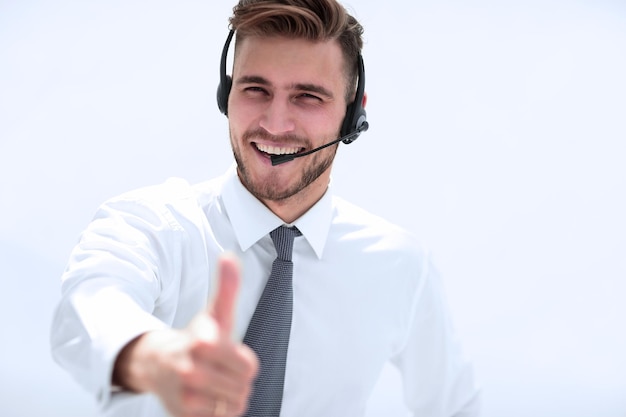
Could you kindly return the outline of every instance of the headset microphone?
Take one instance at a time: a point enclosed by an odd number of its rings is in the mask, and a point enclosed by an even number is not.
[[[342,141],[345,143],[350,143],[358,137],[360,133],[368,130],[369,126],[368,121],[363,121],[357,129],[349,134],[332,141],[312,150],[298,154],[294,154],[272,155],[271,160],[272,165],[275,166],[287,162],[292,161],[293,159],[309,155],[330,146]]]

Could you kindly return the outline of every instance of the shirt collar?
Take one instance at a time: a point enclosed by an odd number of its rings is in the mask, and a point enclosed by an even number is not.
[[[245,251],[274,229],[285,223],[248,191],[241,183],[237,174],[235,164],[226,173],[223,191],[223,199],[225,208],[241,250]],[[321,259],[330,228],[332,216],[332,198],[329,186],[326,192],[318,202],[292,224],[297,227],[315,252],[317,257]]]

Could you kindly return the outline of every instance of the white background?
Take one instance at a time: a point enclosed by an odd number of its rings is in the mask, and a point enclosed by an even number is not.
[[[626,107],[626,3],[621,0],[466,1],[350,0],[348,6],[365,26],[369,130],[354,145],[341,145],[334,172],[334,185],[341,195],[417,233],[434,252],[466,352],[473,360],[484,392],[484,417],[626,417]],[[72,246],[101,201],[122,192],[178,175],[195,182],[220,174],[231,164],[226,121],[215,105],[219,58],[233,2],[227,1],[170,1],[0,0],[0,309],[0,416],[86,417],[95,415],[95,402],[50,360],[48,337],[51,314],[59,296],[59,279]],[[370,416],[402,416],[400,386],[394,372],[387,368],[371,402]]]

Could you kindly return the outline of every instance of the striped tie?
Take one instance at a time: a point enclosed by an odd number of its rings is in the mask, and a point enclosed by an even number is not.
[[[296,227],[281,226],[270,233],[277,252],[277,257],[273,263],[270,276],[249,325],[243,342],[251,347],[259,357],[260,363],[260,371],[254,384],[248,409],[244,417],[278,417],[281,409],[286,361],[291,325],[293,301],[292,282],[293,271],[292,254],[293,243],[295,236],[302,235]]]

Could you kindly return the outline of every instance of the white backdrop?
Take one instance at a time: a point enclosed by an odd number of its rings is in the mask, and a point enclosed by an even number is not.
[[[626,417],[626,163],[626,4],[621,0],[470,0],[466,1],[352,0],[347,4],[365,26],[369,130],[354,145],[340,147],[333,180],[339,194],[417,233],[434,252],[466,351],[473,360],[484,392],[484,417]],[[219,59],[233,2],[227,1],[157,1],[0,0],[0,307],[0,416],[94,417],[94,401],[50,360],[48,337],[51,314],[59,296],[59,278],[72,246],[99,204],[107,198],[136,187],[158,183],[171,176],[181,176],[195,182],[220,174],[231,162],[226,121],[215,106]],[[403,416],[399,383],[394,371],[386,368],[371,403],[370,416]]]

